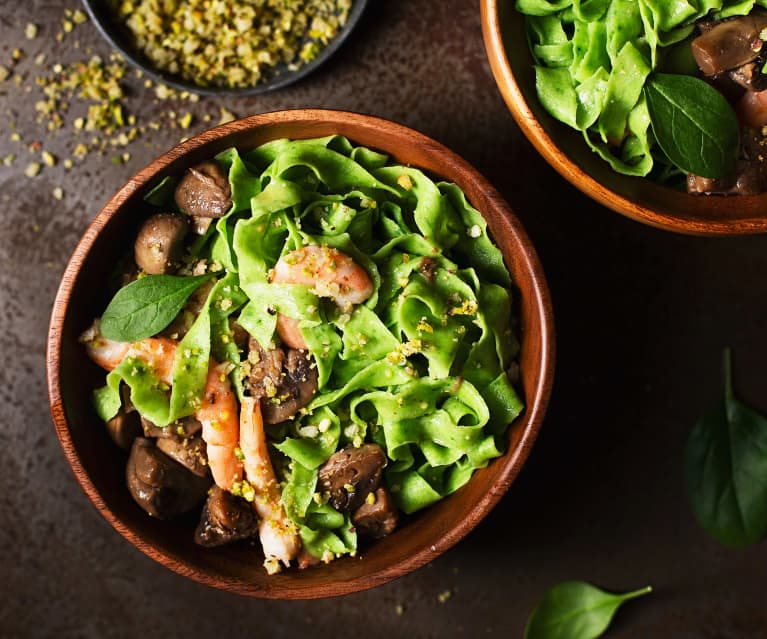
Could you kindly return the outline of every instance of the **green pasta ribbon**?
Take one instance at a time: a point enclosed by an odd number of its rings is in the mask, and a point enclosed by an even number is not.
[[[516,8],[527,16],[528,39],[535,63],[536,91],[541,104],[555,118],[581,132],[587,144],[616,171],[627,175],[646,176],[653,170],[655,163],[653,156],[654,144],[643,88],[650,73],[673,59],[674,45],[689,47],[688,38],[692,36],[695,21],[710,13],[716,19],[747,14],[756,6],[767,7],[766,0],[516,0]]]
[[[94,401],[97,412],[101,418],[107,421],[116,415],[121,406],[120,383],[124,382],[130,389],[130,398],[137,411],[156,425],[162,427],[194,413],[199,406],[205,386],[211,354],[221,363],[229,360],[233,366],[232,377],[237,394],[242,397],[242,383],[239,371],[240,360],[238,351],[227,344],[232,342],[228,321],[228,317],[239,309],[246,299],[239,286],[236,274],[229,273],[217,281],[210,291],[203,307],[189,330],[176,347],[171,386],[159,380],[148,364],[138,357],[128,356],[108,374],[106,386],[94,392]]]
[[[238,221],[231,239],[241,285],[249,299],[238,320],[262,344],[274,343],[277,314],[295,318],[317,365],[320,391],[311,403],[275,437],[274,447],[289,459],[283,502],[312,554],[350,552],[347,520],[327,514],[328,505],[317,503],[316,471],[337,449],[371,440],[383,446],[390,461],[384,477],[396,503],[405,513],[413,513],[463,486],[474,471],[502,453],[505,428],[524,408],[506,373],[519,347],[512,331],[511,281],[500,252],[489,236],[484,219],[455,184],[434,181],[417,168],[388,164],[386,156],[362,147],[354,147],[343,137],[332,136],[310,140],[276,140],[242,155],[248,165],[259,166],[261,190],[251,198],[251,216]],[[347,313],[308,286],[271,283],[270,272],[282,255],[308,244],[340,249],[366,270],[375,285],[374,295]]]
[[[510,275],[482,217],[455,184],[435,181],[417,168],[389,163],[388,156],[352,143],[341,135],[304,140],[275,140],[242,154],[230,148],[215,158],[229,176],[233,207],[195,247],[195,255],[224,268],[227,274],[216,282],[195,322],[178,345],[170,388],[156,378],[149,366],[132,356],[107,375],[107,385],[94,394],[98,413],[107,420],[120,409],[120,384],[126,383],[138,412],[161,426],[195,412],[204,388],[209,360],[232,363],[231,379],[241,400],[244,393],[239,351],[229,327],[231,317],[265,348],[275,343],[278,315],[295,319],[317,367],[319,393],[292,420],[269,428],[268,434],[283,488],[282,501],[290,520],[294,521],[306,552],[324,560],[357,551],[357,537],[349,515],[336,512],[317,490],[318,469],[342,447],[374,441],[383,447],[389,460],[383,479],[399,509],[413,514],[463,486],[475,471],[503,453],[505,429],[524,408],[506,373],[518,352],[514,332]],[[309,244],[330,247],[349,255],[368,275],[375,291],[362,304],[343,309],[310,286],[272,282],[271,272],[282,256]],[[152,191],[152,198],[167,205],[167,181]]]

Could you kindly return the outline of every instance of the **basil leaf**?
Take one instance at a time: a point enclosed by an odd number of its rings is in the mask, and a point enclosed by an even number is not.
[[[144,197],[144,201],[158,207],[178,209],[175,203],[174,195],[176,186],[178,183],[178,179],[171,176],[166,176],[147,193]]]
[[[741,547],[761,541],[767,532],[767,419],[735,399],[732,388],[730,351],[726,350],[724,354],[725,397],[712,411],[698,422],[691,432],[685,451],[685,473],[689,500],[696,517],[702,527],[717,540],[727,545]]]
[[[626,601],[651,592],[650,586],[624,594],[614,594],[606,592],[588,583],[580,581],[568,581],[555,586],[546,593],[529,618],[525,630],[524,639],[595,639],[604,633],[620,605]]]
[[[733,168],[739,143],[739,127],[734,110],[721,94],[705,82],[691,76],[655,73],[649,78],[645,86],[645,94],[655,137],[659,145],[668,158],[683,171],[708,178],[723,178]]]
[[[125,342],[132,342],[155,335],[169,325],[178,314],[190,296],[202,282],[213,276],[209,274],[200,276],[186,277],[163,275],[148,275],[132,282],[118,291],[102,315],[100,326],[101,334],[108,339]]]

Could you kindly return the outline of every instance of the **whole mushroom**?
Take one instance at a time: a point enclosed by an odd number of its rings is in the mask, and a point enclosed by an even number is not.
[[[138,233],[134,247],[134,255],[136,264],[146,273],[156,275],[170,273],[175,269],[183,254],[184,239],[188,231],[189,226],[187,221],[184,217],[171,213],[159,213],[152,216],[145,221]]]
[[[340,512],[349,512],[357,510],[365,501],[368,495],[379,487],[382,472],[388,460],[382,448],[376,444],[365,444],[360,447],[348,447],[331,455],[325,464],[319,469],[318,484],[320,490],[329,493],[329,503]]]
[[[369,539],[379,539],[392,533],[395,529],[399,520],[399,514],[389,493],[382,485],[367,497],[363,504],[352,513],[352,521],[357,531],[360,535]]]
[[[160,519],[169,519],[189,511],[203,500],[211,483],[211,479],[198,476],[171,459],[158,449],[150,438],[137,437],[133,443],[126,468],[126,478],[129,491],[136,502],[140,506],[149,514]]]
[[[181,210],[194,218],[219,218],[224,216],[232,206],[231,189],[227,178],[216,162],[212,161],[207,161],[189,169],[181,180],[176,188],[174,196],[176,203]]]
[[[122,449],[126,451],[130,450],[134,439],[143,434],[143,430],[138,412],[134,411],[121,410],[114,417],[106,422],[106,428],[109,435],[113,442]]]
[[[195,543],[205,547],[214,547],[238,540],[252,537],[258,533],[258,518],[253,505],[242,498],[234,495],[215,485],[210,490],[208,499],[203,508],[200,522],[195,532]]]

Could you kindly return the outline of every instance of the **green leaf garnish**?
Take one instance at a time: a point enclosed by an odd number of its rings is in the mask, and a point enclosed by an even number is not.
[[[137,341],[155,335],[169,325],[181,310],[192,293],[206,280],[210,279],[212,274],[184,277],[165,275],[148,275],[132,282],[117,292],[102,315],[100,327],[102,335],[108,339],[125,342]]]
[[[683,171],[707,178],[717,179],[725,177],[734,166],[740,135],[737,118],[732,107],[722,95],[704,81],[690,76],[655,73],[649,78],[645,86],[645,94],[650,115],[653,132],[659,145],[668,158]]]
[[[626,601],[651,592],[651,586],[623,594],[614,594],[606,592],[586,582],[580,581],[568,581],[555,586],[546,593],[529,618],[525,630],[524,639],[595,639],[604,633],[618,608]]]
[[[724,352],[725,392],[723,400],[692,429],[685,451],[685,473],[689,500],[696,517],[702,527],[718,541],[731,546],[740,547],[759,542],[767,533],[767,419],[735,399],[732,388],[731,357],[729,349]]]

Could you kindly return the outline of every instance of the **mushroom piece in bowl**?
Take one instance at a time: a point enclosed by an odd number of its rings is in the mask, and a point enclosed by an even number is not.
[[[177,572],[212,586],[260,597],[311,598],[345,594],[378,585],[422,566],[463,538],[495,505],[524,464],[543,418],[553,375],[553,326],[547,288],[536,254],[515,216],[493,188],[463,160],[434,141],[400,125],[370,116],[323,110],[299,110],[253,116],[201,134],[160,157],[127,183],[105,206],[81,240],[65,273],[54,308],[49,336],[48,367],[52,414],[65,454],[85,492],[108,521],[142,551]],[[382,492],[383,477],[398,469],[381,454],[391,445],[384,439],[355,442],[353,434],[316,470],[318,495],[361,532],[380,540],[361,547],[360,553],[304,570],[289,569],[270,576],[261,568],[265,556],[257,542],[219,545],[220,540],[253,538],[254,522],[239,502],[222,496],[217,488],[211,492],[203,512],[167,521],[148,517],[124,487],[125,453],[112,444],[90,401],[93,391],[104,386],[103,375],[78,341],[84,329],[104,311],[108,297],[105,273],[152,213],[143,199],[165,178],[180,176],[227,149],[260,150],[266,160],[289,138],[314,148],[308,139],[344,137],[375,152],[356,151],[358,161],[379,166],[384,154],[395,162],[454,183],[481,214],[513,281],[519,341],[517,390],[526,408],[502,433],[499,451],[471,475],[455,476],[463,485],[414,515],[403,516],[390,508],[403,506],[403,497]],[[272,414],[257,409],[270,403],[318,406],[323,400],[323,384],[330,384],[321,365],[305,367],[297,348],[277,329],[282,345],[279,354],[240,313],[247,334],[226,331],[238,351],[249,353],[241,397],[239,446],[245,458],[246,475],[250,446],[263,450],[293,426],[276,408]],[[178,427],[184,432],[163,432],[163,424],[144,419],[144,435],[176,465],[188,461],[168,435],[194,441],[199,432],[208,443],[207,456],[217,487],[232,476],[217,475],[209,415],[199,411]],[[291,169],[287,158],[278,175],[265,182],[262,199],[245,199],[246,206],[274,205],[277,197],[302,196],[307,190],[290,187],[286,178],[313,181],[311,174]],[[245,273],[257,260],[248,267],[240,263],[241,288],[278,294],[305,293],[298,283],[277,284],[281,270],[271,267],[249,282]],[[394,371],[429,384],[426,355],[409,366],[388,360],[383,351],[379,355],[381,376]],[[469,434],[474,427],[458,401],[447,399],[451,387],[456,396],[470,391],[471,383],[456,379],[444,388],[445,413],[459,424],[464,415]],[[413,261],[410,271],[425,288],[442,286],[443,269],[424,258]],[[324,208],[307,212],[300,229],[291,227],[290,237],[304,237],[314,223],[318,230],[330,209],[345,214],[330,198]],[[223,386],[231,368],[223,368],[208,378],[217,390],[200,401],[217,409],[231,400]],[[402,178],[402,167],[392,174],[389,190],[406,198],[408,189],[422,188]],[[176,326],[158,330],[156,346],[184,339]],[[353,319],[324,301],[325,317],[346,327]],[[331,254],[339,271],[345,266],[339,250],[329,247],[318,253],[303,247],[315,259]],[[298,334],[311,344],[312,329],[323,331],[322,324],[301,322]],[[475,310],[453,298],[453,323]],[[258,243],[267,231],[255,221],[248,241]],[[402,236],[391,245],[426,246],[422,241]],[[370,406],[355,405],[357,419],[371,420]],[[242,249],[247,232],[237,228],[233,245]],[[356,173],[356,196],[371,204]],[[132,393],[131,399],[142,411],[146,397]],[[242,193],[236,185],[230,197],[242,203]],[[282,222],[269,227],[284,239]],[[313,551],[312,539],[301,536],[304,546]],[[390,215],[408,217],[387,205]],[[419,410],[429,409],[429,401],[419,401]],[[364,254],[354,254],[357,261],[368,264]],[[131,366],[121,369],[126,377],[132,374]],[[261,523],[269,517],[257,509]],[[291,244],[288,255],[301,251]],[[351,425],[350,412],[341,417]],[[154,277],[145,274],[136,284]],[[282,506],[292,508],[283,495]],[[494,387],[485,391],[490,400]]]
[[[482,0],[481,7],[483,31],[488,58],[498,87],[513,117],[523,132],[546,161],[566,179],[590,197],[612,210],[649,225],[682,233],[702,235],[732,235],[765,232],[767,228],[767,194],[730,196],[693,195],[664,185],[647,178],[620,174],[591,149],[581,133],[556,120],[541,104],[536,88],[535,62],[531,53],[525,15],[519,12],[513,0]]]

